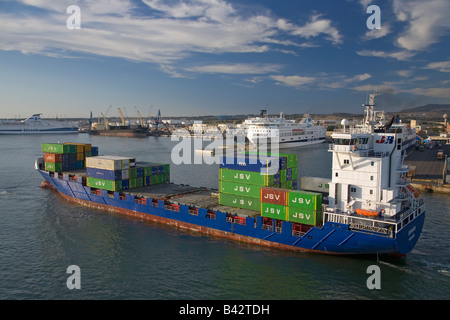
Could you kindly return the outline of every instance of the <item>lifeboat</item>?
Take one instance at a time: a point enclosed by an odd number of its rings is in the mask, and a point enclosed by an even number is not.
[[[419,197],[419,192],[410,184],[408,185],[407,186],[408,190],[413,194],[414,194],[414,197],[417,198]]]
[[[378,217],[380,215],[379,212],[370,210],[362,209],[356,209],[356,213],[359,215],[370,217]]]

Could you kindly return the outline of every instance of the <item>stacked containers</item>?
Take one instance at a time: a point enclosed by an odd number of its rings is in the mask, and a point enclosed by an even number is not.
[[[315,225],[322,220],[322,194],[313,192],[292,190],[288,192],[287,204],[288,206],[288,221],[304,224],[311,225]]]
[[[286,189],[265,187],[260,189],[261,213],[263,217],[273,218],[281,220],[287,220],[287,215],[288,211],[286,205],[287,194],[288,190]]]
[[[110,191],[117,191],[129,189],[131,187],[130,182],[130,170],[135,167],[136,162],[135,159],[123,157],[111,156],[96,156],[94,157],[90,157],[86,159],[86,173],[87,177],[86,182],[87,186]]]
[[[88,158],[86,170],[87,178],[87,186],[112,191],[117,191],[143,187],[145,186],[165,183],[170,182],[170,165],[166,164],[146,162],[138,162],[133,158],[110,156],[98,156]]]
[[[219,167],[219,204],[224,205],[257,211],[261,211],[260,191],[261,187],[281,187],[281,180],[287,181],[288,160],[286,156],[282,156],[275,160],[270,158],[247,153],[228,159],[222,156]],[[292,167],[293,163],[291,161],[291,166],[290,181],[292,181]]]
[[[321,222],[322,212],[322,195],[318,193],[296,190],[269,188],[261,188],[260,196],[261,206],[261,214],[263,217],[274,218],[282,220],[314,226]]]
[[[53,172],[60,172],[72,170],[77,170],[85,168],[86,157],[90,157],[92,154],[92,149],[91,144],[73,143],[44,143],[40,146],[44,154],[45,170]]]
[[[168,183],[170,182],[170,165],[165,163],[143,162],[136,162],[136,176],[138,180],[137,183],[140,184],[140,178],[142,178],[142,182],[144,186],[155,185],[157,184]]]

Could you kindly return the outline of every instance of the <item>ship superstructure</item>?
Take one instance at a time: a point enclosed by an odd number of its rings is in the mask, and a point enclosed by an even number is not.
[[[347,127],[347,121],[342,121],[343,127],[332,134],[333,142],[329,148],[333,158],[332,177],[329,187],[329,205],[326,210],[328,221],[333,221],[361,227],[370,230],[377,230],[383,233],[398,232],[406,225],[419,218],[423,218],[424,210],[424,203],[419,194],[409,182],[407,175],[411,168],[403,164],[407,147],[403,142],[406,133],[403,126],[394,126],[392,121],[388,123],[380,123],[375,110],[375,94],[371,94],[365,112],[363,123],[355,127]],[[419,236],[416,229],[409,234],[410,241]]]

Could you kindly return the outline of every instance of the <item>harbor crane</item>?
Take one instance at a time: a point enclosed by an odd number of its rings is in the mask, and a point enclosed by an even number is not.
[[[123,123],[121,124],[125,126],[126,124],[126,122],[122,112],[120,108],[118,108],[119,114],[122,122]]]

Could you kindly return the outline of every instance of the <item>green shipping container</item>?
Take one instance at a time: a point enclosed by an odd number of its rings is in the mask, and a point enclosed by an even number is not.
[[[273,218],[281,220],[285,220],[287,219],[288,211],[288,207],[281,205],[266,203],[261,203],[261,215],[264,217]]]
[[[43,143],[41,146],[42,151],[45,153],[58,153],[56,154],[70,153],[71,147],[70,145],[66,145],[58,143]]]
[[[129,171],[129,177],[130,179],[138,177],[137,176],[137,170],[134,166],[133,168],[130,168]]]
[[[321,210],[322,204],[322,195],[319,193],[310,192],[299,190],[290,190],[288,193],[288,206],[293,207],[306,209],[313,210]]]
[[[86,183],[88,187],[98,188],[99,189],[111,191],[118,191],[122,190],[122,181],[117,181],[105,180],[91,177],[87,177],[86,179]]]
[[[219,193],[219,204],[234,207],[251,210],[256,211],[260,211],[261,209],[261,203],[259,199],[247,197],[236,195],[221,193]]]
[[[287,180],[287,171],[286,169],[282,169],[281,171],[280,169],[280,183],[285,183]]]
[[[230,182],[224,181],[220,181],[220,188],[219,192],[224,193],[244,196],[248,197],[257,198],[259,199],[260,195],[260,186],[247,184]]]
[[[285,185],[286,183],[286,189],[292,190],[292,181],[286,181]]]
[[[45,162],[45,169],[46,171],[57,172],[62,172],[62,163],[56,162]]]
[[[298,223],[315,226],[322,221],[322,212],[321,210],[315,211],[317,210],[302,209],[304,208],[289,207],[288,212],[288,221]]]
[[[298,177],[298,169],[297,167],[293,167],[292,170],[292,180],[296,180]]]
[[[136,188],[137,186],[137,179],[135,178],[131,178],[130,176],[130,189],[132,188]]]
[[[139,188],[144,186],[144,178],[142,177],[138,178],[136,178],[136,187]]]
[[[219,180],[225,181],[257,185],[262,186],[272,186],[274,183],[274,175],[266,175],[259,172],[254,172],[238,170],[226,169],[221,168],[219,174]]]

